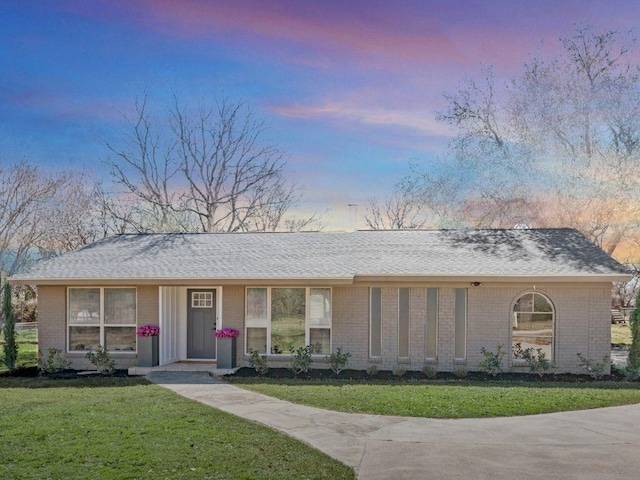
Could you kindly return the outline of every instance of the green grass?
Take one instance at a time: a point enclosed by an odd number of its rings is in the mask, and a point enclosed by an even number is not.
[[[24,330],[16,333],[16,340],[18,347],[18,357],[16,363],[16,368],[37,366],[37,355],[38,347],[37,330]],[[4,352],[2,347],[4,344],[4,338],[0,330],[0,373],[8,371],[4,362]]]
[[[611,329],[611,343],[616,344],[620,344],[631,345],[631,332],[629,324],[624,324],[612,324]]]
[[[137,378],[102,378],[71,380],[59,380],[36,378],[0,378],[0,478],[17,480],[24,479],[312,479],[353,479],[355,474],[351,469],[302,443],[267,428],[181,397],[169,391]]]
[[[635,403],[640,402],[640,384],[621,382],[600,382],[576,383],[488,381],[484,382],[460,381],[379,381],[373,382],[342,380],[325,380],[319,381],[292,379],[257,379],[239,378],[233,380],[234,385],[292,402],[333,410],[346,412],[433,418],[469,418],[525,415],[573,410],[578,410]]]

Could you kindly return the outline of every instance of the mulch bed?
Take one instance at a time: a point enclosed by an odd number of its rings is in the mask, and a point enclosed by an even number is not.
[[[392,371],[379,371],[374,375],[368,375],[366,371],[360,370],[343,370],[338,377],[329,369],[312,369],[308,373],[295,376],[291,370],[286,368],[270,368],[268,373],[261,377],[257,374],[253,368],[243,367],[234,374],[225,375],[225,378],[233,381],[234,378],[262,378],[283,379],[297,378],[314,380],[331,379],[337,378],[351,380],[406,380],[410,381],[425,380],[441,380],[446,381],[455,380],[476,382],[474,381],[537,382],[590,382],[594,379],[587,375],[565,374],[545,374],[541,376],[530,373],[503,373],[495,377],[482,372],[470,372],[464,377],[457,376],[452,372],[438,372],[436,379],[430,379],[420,371],[408,371],[400,378],[394,375]],[[602,377],[600,381],[624,381],[624,376],[615,373]]]
[[[11,372],[4,372],[0,373],[0,377],[36,377],[38,374],[38,370],[35,366],[33,367],[20,367]]]
[[[0,373],[0,377],[36,377],[40,375],[45,378],[70,379],[79,378],[84,378],[101,377],[107,375],[102,375],[95,372],[90,372],[75,370],[65,370],[61,372],[51,373],[45,373],[39,374],[37,367],[26,367],[22,368],[18,368],[12,372],[6,372]],[[118,369],[110,376],[115,377],[128,377],[128,369]]]

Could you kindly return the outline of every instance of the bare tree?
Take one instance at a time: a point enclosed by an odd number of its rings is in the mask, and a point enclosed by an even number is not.
[[[285,226],[287,213],[300,197],[297,185],[286,178],[286,163],[279,149],[263,141],[267,126],[244,102],[234,102],[226,98],[216,101],[214,108],[202,107],[194,112],[183,108],[175,97],[164,129],[153,124],[146,98],[136,105],[136,115],[130,122],[131,132],[122,149],[108,143],[109,149],[116,155],[107,162],[113,179],[123,189],[129,204],[128,209],[118,205],[107,205],[121,221],[127,217],[135,231],[183,231],[228,232],[256,230],[276,230]]]
[[[401,193],[395,192],[381,200],[375,197],[370,198],[367,203],[367,212],[365,215],[365,220],[367,227],[373,230],[402,229],[416,229],[424,227],[426,223],[426,219],[420,215],[419,209],[417,205],[413,203],[411,199]]]
[[[523,73],[503,86],[497,86],[491,68],[485,69],[482,80],[464,79],[455,93],[445,95],[448,107],[436,117],[451,126],[456,132],[443,163],[438,169],[427,169],[416,176],[414,171],[404,182],[412,184],[408,191],[416,199],[423,198],[422,208],[425,213],[436,212],[442,203],[431,201],[442,196],[443,184],[451,200],[449,210],[440,210],[441,219],[451,217],[467,225],[483,227],[510,227],[521,222],[538,227],[571,226],[578,229],[611,254],[637,234],[640,217],[640,119],[640,68],[633,61],[634,38],[618,32],[597,33],[590,27],[577,27],[571,35],[561,38],[562,54],[549,60],[536,56],[524,66]]]
[[[58,195],[72,181],[68,173],[46,174],[40,171],[37,166],[25,160],[12,164],[0,164],[0,270],[10,275],[23,268],[38,257],[38,246],[49,236],[46,227],[48,221],[54,217],[57,207]]]
[[[94,182],[87,172],[76,172],[66,174],[49,203],[47,214],[42,216],[39,221],[40,234],[34,241],[32,248],[37,249],[39,258],[49,258],[81,247],[111,235],[136,231],[136,227],[140,224],[134,217],[135,210],[121,205],[117,198],[104,192],[101,184]]]
[[[103,194],[103,206],[120,220],[127,218],[131,221],[133,229],[138,231],[153,230],[162,230],[171,231],[183,227],[174,215],[178,195],[171,184],[179,169],[174,156],[177,145],[174,139],[167,140],[153,124],[147,112],[147,99],[146,94],[140,102],[136,101],[134,118],[126,118],[130,128],[120,149],[107,141],[107,147],[116,157],[107,162],[109,172],[115,183],[126,189],[124,197],[129,197],[131,207],[124,210],[116,203],[110,201]]]

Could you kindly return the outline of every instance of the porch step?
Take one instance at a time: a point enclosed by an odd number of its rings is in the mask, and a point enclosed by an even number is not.
[[[128,370],[128,374],[132,376],[144,376],[154,372],[206,372],[216,377],[220,377],[228,374],[235,373],[239,367],[232,369],[218,369],[215,362],[177,362],[169,364],[152,367],[130,367]]]

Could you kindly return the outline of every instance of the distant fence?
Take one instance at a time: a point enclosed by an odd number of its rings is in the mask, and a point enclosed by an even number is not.
[[[22,323],[16,323],[15,326],[16,331],[31,330],[37,330],[38,326],[38,322],[26,322]]]

